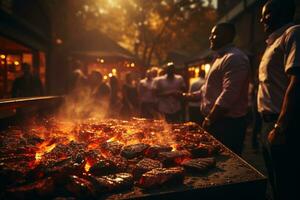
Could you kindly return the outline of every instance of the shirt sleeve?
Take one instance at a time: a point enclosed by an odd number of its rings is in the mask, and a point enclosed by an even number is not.
[[[285,57],[285,72],[288,74],[292,74],[299,73],[300,71],[300,27],[295,27],[297,28],[294,28],[288,32],[284,41]]]
[[[159,81],[156,77],[153,81],[151,86],[153,90],[155,90],[159,89],[159,82],[158,84]]]
[[[184,90],[186,89],[186,85],[184,81],[183,77],[180,76],[181,85],[180,83],[181,87],[181,88],[179,89]]]
[[[239,97],[240,97],[241,93],[242,90],[245,89],[245,84],[249,83],[249,78],[250,66],[249,62],[247,58],[241,55],[231,55],[233,56],[229,57],[223,69],[224,70],[224,74],[222,84],[222,91],[215,103],[215,104],[220,106],[221,107],[226,109],[230,109],[234,104]]]

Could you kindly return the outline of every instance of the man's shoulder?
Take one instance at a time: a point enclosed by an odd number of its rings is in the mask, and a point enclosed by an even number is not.
[[[181,75],[177,74],[175,74],[175,78],[178,79],[183,79],[183,77]]]
[[[232,59],[236,60],[236,59],[240,60],[240,59],[244,60],[248,60],[248,57],[245,52],[240,49],[236,47],[232,47],[230,50],[230,51],[227,52],[226,56],[228,59]]]
[[[168,79],[167,78],[167,76],[165,75],[161,76],[159,76],[154,79],[154,81],[160,81]]]
[[[285,34],[291,34],[295,32],[299,32],[300,30],[300,25],[298,24],[296,25],[294,25],[288,28],[285,32]]]

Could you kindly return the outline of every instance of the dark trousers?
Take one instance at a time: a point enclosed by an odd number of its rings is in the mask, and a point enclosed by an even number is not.
[[[212,124],[208,131],[210,133],[217,139],[234,152],[239,155],[241,155],[243,149],[243,145],[247,126],[246,117],[247,116],[242,116],[244,117],[232,118],[224,118],[217,121]]]
[[[141,117],[149,119],[153,119],[155,114],[155,108],[156,104],[152,102],[141,102],[140,109],[141,113]]]
[[[195,122],[201,125],[201,124],[203,120],[203,116],[202,118],[201,112],[199,106],[195,107],[196,106],[190,106],[188,107],[189,115],[189,121]]]
[[[299,148],[298,139],[294,138],[293,140],[289,139],[285,145],[270,145],[267,139],[269,133],[272,129],[274,127],[275,121],[263,121],[262,126],[262,145],[263,154],[268,174],[268,177],[272,188],[274,200],[295,199],[299,199],[299,194],[297,186],[299,181],[299,165],[297,160],[299,156]],[[287,131],[291,135],[296,135],[300,133],[300,132],[293,128]]]

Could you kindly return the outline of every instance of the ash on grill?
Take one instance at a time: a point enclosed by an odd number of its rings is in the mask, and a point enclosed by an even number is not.
[[[163,185],[182,184],[185,176],[185,170],[195,170],[203,173],[216,165],[213,156],[222,150],[214,140],[197,125],[193,123],[167,125],[161,121],[155,120],[133,119],[132,121],[108,120],[98,121],[90,120],[80,123],[73,123],[56,120],[52,118],[44,125],[23,128],[19,127],[13,127],[0,134],[0,199],[37,199],[63,197],[86,198],[92,199],[108,193],[133,189],[134,185],[144,189],[153,188]]]

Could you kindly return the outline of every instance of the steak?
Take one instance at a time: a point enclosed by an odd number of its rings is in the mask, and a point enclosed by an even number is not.
[[[190,157],[191,156],[189,152],[184,150],[182,151],[176,151],[166,152],[162,152],[158,154],[158,159],[166,166],[171,166],[176,165],[181,163],[181,161],[185,159]]]
[[[98,160],[94,165],[93,164],[89,170],[90,173],[97,176],[102,175],[110,174],[111,173],[115,173],[117,171],[116,167],[113,163],[106,159],[100,159],[102,160]]]
[[[160,152],[170,152],[172,149],[172,147],[164,145],[156,145],[149,147],[145,152],[145,156],[151,158],[156,158]]]
[[[138,183],[139,186],[146,189],[150,188],[154,188],[163,185],[169,185],[178,184],[182,184],[184,179],[184,169],[181,167],[175,167],[171,168],[157,168],[147,172],[143,174]]]
[[[85,178],[73,175],[68,177],[70,178],[67,180],[67,184],[65,185],[65,189],[71,196],[75,196],[82,199],[87,199],[92,198],[96,196],[96,191],[94,186],[92,182],[89,180]]]
[[[197,147],[191,149],[190,152],[192,153],[193,157],[209,157],[219,152],[218,146],[211,144],[200,143]]]
[[[126,158],[129,159],[130,159],[143,155],[146,150],[147,149],[148,149],[150,145],[142,143],[137,144],[130,145],[123,147],[123,148],[121,152],[121,155]]]
[[[208,170],[209,169],[213,168],[216,164],[216,162],[214,158],[200,158],[196,159],[193,159],[185,161],[182,164],[183,167],[184,165],[184,168],[190,171],[199,172],[204,172]]]
[[[113,142],[106,142],[101,145],[101,147],[102,147],[104,151],[106,151],[115,155],[117,154],[121,154],[120,153],[123,146],[122,144],[116,141],[111,141]]]
[[[156,168],[161,168],[163,167],[162,163],[156,160],[151,159],[147,158],[144,159],[137,163],[133,171],[133,175],[135,179],[139,179],[142,175],[143,174],[146,172]]]
[[[114,192],[118,191],[123,190],[129,189],[133,187],[133,177],[131,174],[127,173],[119,173],[111,175],[98,177],[89,176],[89,178],[94,185],[95,185],[97,192],[97,193]]]
[[[93,164],[89,170],[90,173],[97,176],[105,175],[118,172],[122,172],[126,170],[127,166],[127,161],[123,158],[119,156],[115,156],[117,157],[113,157],[105,159],[105,158],[98,160],[97,161],[95,164]]]

